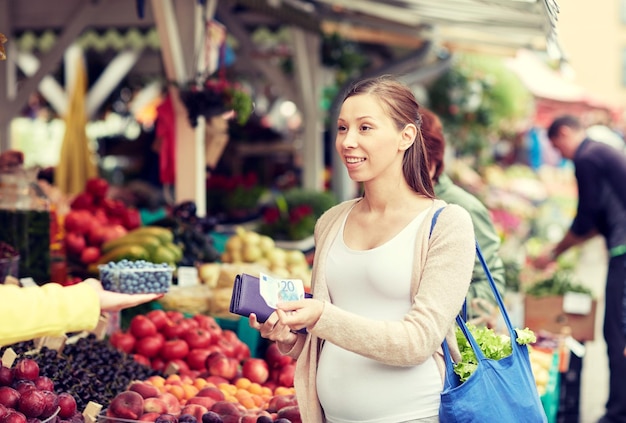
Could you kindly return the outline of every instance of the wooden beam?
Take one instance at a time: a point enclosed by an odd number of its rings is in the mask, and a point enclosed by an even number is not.
[[[22,108],[25,107],[31,94],[36,91],[39,84],[44,77],[52,72],[58,64],[60,59],[69,45],[75,41],[75,40],[86,27],[90,25],[93,17],[101,8],[106,7],[106,2],[98,0],[80,2],[79,8],[74,11],[67,24],[62,31],[53,47],[42,57],[40,67],[34,75],[26,80],[20,88],[17,96],[11,103],[8,110],[11,117],[17,115]]]
[[[50,75],[46,75],[41,81],[38,86],[38,90],[42,95],[50,104],[57,114],[64,115],[67,109],[67,96],[64,88]],[[25,52],[17,52],[16,57],[18,66],[26,76],[30,77],[36,73],[40,66],[40,62],[38,58],[31,53]]]
[[[92,86],[87,95],[86,104],[87,114],[89,118],[93,117],[98,110],[111,93],[134,66],[141,56],[142,50],[127,50],[119,53],[107,66],[96,81]]]
[[[297,99],[296,90],[292,81],[285,77],[284,73],[275,65],[265,61],[251,58],[254,54],[256,47],[255,43],[251,40],[249,32],[241,23],[230,11],[227,2],[219,1],[217,7],[217,14],[220,22],[224,24],[228,29],[229,33],[233,35],[239,42],[238,61],[242,63],[245,62],[251,67],[258,69],[270,82],[273,87],[282,96],[289,99]]]
[[[172,82],[176,82],[182,84],[188,79],[188,73],[185,64],[184,54],[181,43],[181,39],[174,7],[171,0],[152,0],[151,4],[160,41],[163,61],[167,79]]]
[[[386,45],[392,45],[400,47],[414,48],[418,48],[424,43],[424,39],[418,36],[418,32],[415,30],[415,35],[411,36],[406,34],[396,33],[380,29],[368,28],[361,26],[343,23],[339,23],[331,21],[325,21],[321,23],[323,32],[328,34],[335,33],[339,34],[342,38],[352,40],[357,42]]]

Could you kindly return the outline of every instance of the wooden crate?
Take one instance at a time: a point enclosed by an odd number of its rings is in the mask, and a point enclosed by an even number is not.
[[[524,299],[524,325],[535,331],[545,330],[557,334],[562,333],[563,329],[567,327],[571,330],[571,336],[575,339],[581,342],[590,341],[594,340],[595,328],[595,322],[597,302],[594,298],[591,304],[591,310],[586,314],[580,314],[566,313],[563,308],[564,300],[564,296],[557,296],[535,297],[526,295]]]

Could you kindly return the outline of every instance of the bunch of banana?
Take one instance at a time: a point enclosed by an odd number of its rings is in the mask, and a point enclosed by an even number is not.
[[[98,261],[89,267],[89,271],[97,274],[99,265],[119,261],[123,259],[134,260],[144,260],[155,263],[167,263],[174,267],[182,258],[183,250],[173,242],[173,234],[170,229],[156,226],[144,226],[128,232],[126,235],[104,243],[101,248],[102,255]]]

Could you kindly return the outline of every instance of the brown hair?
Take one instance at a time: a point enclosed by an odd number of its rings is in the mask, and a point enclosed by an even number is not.
[[[550,140],[558,135],[561,128],[565,126],[575,130],[579,130],[583,128],[583,127],[579,119],[572,115],[562,115],[564,116],[557,117],[550,125],[547,130],[547,136]]]
[[[375,96],[381,103],[383,108],[394,122],[398,130],[402,130],[408,124],[415,124],[418,130],[416,138],[411,146],[405,151],[403,159],[403,174],[409,186],[416,192],[434,199],[434,192],[428,169],[428,163],[421,130],[422,121],[419,111],[420,107],[414,95],[408,86],[388,76],[380,76],[355,82],[348,90],[343,101],[353,96],[367,94]]]
[[[421,108],[422,124],[422,128],[421,129],[425,147],[430,166],[435,165],[435,173],[432,180],[437,181],[444,169],[444,163],[445,141],[442,124],[438,116],[430,110],[425,108]]]

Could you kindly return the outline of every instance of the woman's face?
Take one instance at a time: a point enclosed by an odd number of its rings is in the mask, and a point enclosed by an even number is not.
[[[377,97],[367,94],[362,94],[347,98],[342,106],[337,123],[336,149],[348,171],[350,178],[356,182],[365,182],[384,174],[396,174],[401,171],[404,151],[412,144],[416,134],[416,129],[414,125],[407,125],[402,131],[398,131],[392,119],[386,114]]]

